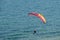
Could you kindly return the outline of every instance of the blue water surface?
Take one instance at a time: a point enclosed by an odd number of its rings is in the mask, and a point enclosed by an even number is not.
[[[60,0],[0,0],[0,40],[41,40],[39,39],[43,40],[42,39],[44,40],[44,38],[49,38],[58,37],[59,36],[60,38]],[[34,16],[28,16],[28,12],[29,14],[31,12],[35,12],[43,14],[46,19],[47,23],[45,24],[43,24],[41,20],[38,18]],[[33,34],[34,29],[35,30],[38,32],[35,34]],[[58,40],[60,40],[59,38]]]

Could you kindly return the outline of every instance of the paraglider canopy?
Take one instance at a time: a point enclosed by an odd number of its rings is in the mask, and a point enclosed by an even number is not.
[[[46,21],[45,17],[41,14],[39,14],[35,12],[32,12],[28,14],[29,16],[32,15],[38,17],[45,25]]]

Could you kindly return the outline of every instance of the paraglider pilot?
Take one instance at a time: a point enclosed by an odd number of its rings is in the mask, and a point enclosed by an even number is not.
[[[36,32],[36,31],[35,29],[33,34],[37,33]]]

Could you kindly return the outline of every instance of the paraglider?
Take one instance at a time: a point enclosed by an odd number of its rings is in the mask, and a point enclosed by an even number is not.
[[[33,16],[32,15],[37,17],[44,23],[46,23],[46,20],[42,14],[34,13],[36,12],[32,12],[27,15],[31,16],[29,15]]]
[[[45,25],[46,21],[45,17],[41,14],[39,14],[35,12],[32,12],[27,15],[31,16],[35,16],[39,18]],[[35,29],[33,34],[37,33],[36,32],[36,31]]]

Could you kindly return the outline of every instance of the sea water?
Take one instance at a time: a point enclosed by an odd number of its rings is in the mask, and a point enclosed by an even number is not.
[[[0,0],[0,40],[60,40],[60,0]],[[28,12],[29,14],[30,12],[34,12],[43,14],[46,19],[47,23],[46,21],[46,24],[45,24],[38,18],[34,16],[28,16]],[[33,34],[33,31],[36,30],[36,34]]]

